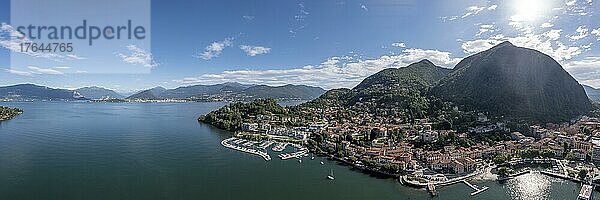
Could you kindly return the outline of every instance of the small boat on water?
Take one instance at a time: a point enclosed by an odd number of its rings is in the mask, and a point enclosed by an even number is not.
[[[322,161],[319,163],[322,165],[324,165],[324,162]]]
[[[301,163],[303,161],[300,159],[298,159],[298,162]]]
[[[330,170],[330,174],[326,177],[328,178],[326,179],[333,180],[335,179],[333,174],[333,170]]]

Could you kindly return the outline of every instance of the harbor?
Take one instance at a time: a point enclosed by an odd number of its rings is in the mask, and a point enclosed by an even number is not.
[[[287,153],[281,153],[277,156],[283,160],[295,158],[300,158],[304,156],[308,155],[309,151],[307,148],[297,144],[269,141],[258,142],[234,137],[223,140],[221,143],[223,146],[231,149],[260,156],[266,161],[270,161],[271,157],[266,150],[271,145],[275,144],[271,150],[274,152],[283,152],[289,146],[293,146],[298,151]]]
[[[294,158],[300,158],[307,154],[309,151],[308,149],[304,148],[302,149],[299,150],[301,151],[290,153],[288,153],[277,155],[283,160]]]
[[[222,141],[221,144],[225,147],[236,150],[256,155],[260,156],[266,161],[272,160],[271,159],[270,155],[267,154],[267,152],[258,150],[251,148],[247,147],[251,146],[256,143],[242,139],[235,138],[233,137],[234,138],[229,138]]]

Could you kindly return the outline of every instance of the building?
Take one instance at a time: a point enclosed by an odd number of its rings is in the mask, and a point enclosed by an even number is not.
[[[600,163],[600,146],[595,146],[592,151],[592,161],[598,163]]]
[[[454,160],[453,167],[454,172],[457,174],[469,173],[475,171],[476,167],[476,163],[473,159],[467,158],[462,158]]]
[[[572,152],[574,156],[576,159],[581,161],[586,159],[586,152],[582,150],[578,149],[573,149]]]
[[[433,142],[437,140],[439,135],[438,132],[434,131],[422,131],[420,134],[420,140],[424,142]]]
[[[526,137],[525,136],[519,132],[512,132],[511,134],[511,138],[512,140],[516,140],[517,141],[522,139]]]
[[[536,138],[537,139],[542,139],[549,136],[550,132],[550,131],[546,129],[539,126],[531,126],[532,132],[532,136]]]
[[[258,128],[259,127],[257,123],[242,123],[241,128],[244,131],[256,131]]]
[[[478,113],[478,116],[477,121],[480,122],[488,122],[489,120],[486,115],[485,115],[482,113]]]
[[[594,199],[593,194],[594,187],[591,185],[583,185],[580,191],[577,199],[580,200],[590,200]]]

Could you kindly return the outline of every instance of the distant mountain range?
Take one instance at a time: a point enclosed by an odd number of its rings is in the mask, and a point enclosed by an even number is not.
[[[587,95],[591,100],[596,101],[600,101],[600,89],[594,88],[590,86],[586,85],[582,85]]]
[[[97,100],[111,99],[148,100],[179,99],[187,100],[208,101],[220,101],[227,100],[232,101],[249,100],[261,98],[266,98],[294,100],[310,100],[316,98],[326,91],[321,88],[302,85],[269,86],[263,85],[248,85],[237,83],[222,83],[224,84],[206,85],[197,85],[180,87],[173,89],[166,89],[162,87],[157,87],[141,91],[127,97],[109,89],[93,86],[80,88],[73,90],[53,88],[31,84],[22,84],[0,87],[0,100],[11,101],[59,100]]]
[[[55,100],[59,101],[64,100],[68,101],[71,100],[86,100],[86,98],[78,92],[74,90],[60,89],[52,88],[44,86],[40,86],[32,84],[19,84],[10,86],[0,87],[0,99],[8,100],[21,101],[46,100],[52,101]]]
[[[212,101],[231,100],[235,101],[240,100],[249,100],[261,98],[288,99],[310,100],[319,96],[326,91],[321,88],[302,85],[267,86],[265,85],[248,85],[237,83],[230,83],[210,85],[197,85],[180,87],[173,89],[166,89],[161,87],[157,87],[136,93],[126,98],[132,100],[150,100],[173,99],[184,99],[206,101]]]
[[[124,98],[124,96],[112,90],[104,88],[93,86],[91,87],[85,87],[74,90],[76,91],[84,97],[90,99],[119,99]]]

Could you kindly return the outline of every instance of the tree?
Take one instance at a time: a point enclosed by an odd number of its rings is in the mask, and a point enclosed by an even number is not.
[[[578,178],[583,180],[584,179],[586,178],[588,172],[586,171],[588,170],[583,169],[581,170],[580,170],[578,174]]]
[[[542,157],[546,158],[550,158],[555,157],[555,153],[553,151],[546,149],[545,149],[541,151],[540,154]]]
[[[565,160],[566,159],[570,161],[574,161],[575,159],[575,157],[573,153],[571,152],[570,152],[565,156]]]
[[[528,149],[521,151],[520,152],[521,157],[526,158],[530,158],[530,159],[538,157],[540,153],[539,150],[535,149],[529,148]]]
[[[508,161],[509,161],[511,156],[508,154],[500,154],[496,155],[493,159],[493,162],[498,165],[500,165],[504,164]]]
[[[499,175],[497,176],[504,177],[505,177],[509,175],[508,168],[506,167],[500,167],[498,170],[497,174]]]

